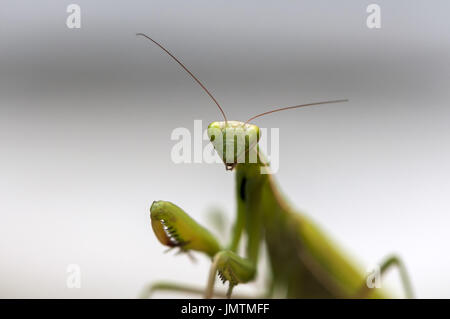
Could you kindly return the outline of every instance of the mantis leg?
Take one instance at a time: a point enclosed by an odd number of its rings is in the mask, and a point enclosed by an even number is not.
[[[192,219],[184,210],[172,203],[165,201],[154,201],[150,209],[151,224],[154,232],[157,238],[162,244],[171,248],[177,247],[184,252],[188,252],[192,250],[204,253],[212,258],[221,248],[216,238],[205,228]]]
[[[158,282],[149,285],[144,288],[139,297],[139,298],[143,299],[147,299],[151,297],[155,292],[160,291],[166,291],[187,293],[191,294],[204,295],[204,287],[196,287],[194,286],[175,283],[165,282]],[[226,293],[222,292],[215,292],[214,297],[222,298],[226,298]],[[250,299],[253,297],[242,295],[238,295],[237,298],[244,299]]]
[[[204,253],[212,258],[212,263],[208,285],[205,295],[209,298],[213,296],[213,288],[216,272],[218,272],[223,281],[229,281],[230,284],[227,296],[230,296],[233,288],[236,284],[250,281],[254,276],[256,272],[254,264],[255,263],[241,257],[231,250],[222,250],[215,237],[207,230],[195,221],[180,208],[172,203],[164,201],[157,201],[152,204],[150,211],[151,215],[152,227],[156,236],[161,243],[171,248],[177,247],[183,252],[188,252],[192,250],[198,251]],[[196,288],[171,284],[160,283],[152,286],[146,291],[152,292],[156,289],[191,292],[191,293],[202,292]],[[240,237],[241,230],[238,230],[239,236]]]
[[[226,213],[218,207],[213,207],[215,208],[210,208],[206,216],[208,224],[209,225],[211,226],[214,231],[218,234],[220,239],[224,239],[225,241],[227,234],[228,236],[227,231],[228,231],[230,222],[227,217]]]
[[[256,273],[256,266],[248,259],[244,259],[231,250],[224,250],[219,252],[215,255],[210,269],[207,286],[205,292],[204,298],[211,298],[213,295],[214,285],[217,271],[223,282],[229,281],[229,286],[226,297],[230,298],[234,286],[238,284],[247,282],[253,279]]]
[[[197,294],[202,294],[204,290],[196,287],[174,283],[164,282],[158,282],[149,285],[145,287],[141,293],[139,298],[142,299],[147,299],[151,297],[154,292],[159,291],[166,291],[181,292]]]
[[[403,286],[406,298],[413,299],[414,295],[410,279],[408,273],[404,264],[401,259],[397,256],[393,255],[394,256],[390,256],[383,261],[380,267],[380,275],[387,273],[385,272],[395,266],[398,268]],[[357,296],[362,298],[366,297],[370,293],[369,288],[365,283]]]

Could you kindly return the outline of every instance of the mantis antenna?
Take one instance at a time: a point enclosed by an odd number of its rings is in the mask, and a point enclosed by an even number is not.
[[[246,124],[255,119],[262,116],[276,112],[284,111],[286,110],[298,108],[308,106],[318,105],[325,104],[337,103],[346,102],[349,100],[347,99],[342,99],[340,100],[334,100],[319,102],[305,104],[293,106],[285,107],[276,109],[261,113],[252,117],[245,122],[245,124]]]
[[[214,97],[209,91],[195,75],[181,62],[170,52],[159,43],[143,33],[138,33],[135,35],[140,36],[142,36],[146,38],[151,41],[158,46],[164,51],[173,59],[191,76],[202,88],[209,96],[214,102],[217,106],[222,114],[224,118],[225,122],[227,122],[227,119],[225,114],[222,108]]]

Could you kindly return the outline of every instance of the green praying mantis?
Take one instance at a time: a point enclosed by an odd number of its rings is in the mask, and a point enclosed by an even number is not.
[[[152,284],[144,289],[143,297],[147,297],[153,292],[161,290],[200,294],[206,298],[219,297],[231,297],[235,285],[248,283],[255,279],[258,269],[262,243],[266,245],[270,269],[267,291],[256,297],[267,298],[274,297],[275,291],[282,291],[285,298],[391,298],[385,289],[370,289],[366,276],[314,222],[304,214],[295,211],[284,198],[270,171],[270,166],[258,146],[260,135],[259,127],[250,123],[253,119],[275,112],[320,104],[339,103],[348,100],[336,100],[298,105],[276,109],[256,115],[244,122],[228,120],[221,106],[200,80],[179,61],[176,57],[160,44],[145,34],[137,33],[154,43],[171,57],[195,80],[218,107],[225,121],[211,123],[207,130],[209,138],[219,156],[224,162],[226,170],[234,170],[236,174],[236,198],[237,214],[229,243],[225,246],[221,245],[213,234],[190,217],[183,209],[168,201],[154,201],[150,208],[151,226],[157,238],[162,244],[171,248],[179,248],[181,252],[198,251],[212,258],[206,288],[201,288],[163,282]],[[404,263],[397,256],[390,256],[379,267],[379,276],[394,266],[398,267],[406,296],[412,299],[413,293]],[[226,293],[215,292],[214,287],[217,274],[224,283],[228,282],[228,289]],[[244,234],[246,238],[245,256],[238,255],[238,248]]]

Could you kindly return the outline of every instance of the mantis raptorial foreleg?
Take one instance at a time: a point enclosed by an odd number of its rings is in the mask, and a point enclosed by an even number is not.
[[[227,298],[231,297],[233,287],[239,283],[244,283],[253,279],[256,273],[256,265],[249,260],[241,257],[232,251],[228,250],[224,250],[217,253],[214,257],[210,269],[207,287],[205,293],[205,298],[211,298],[213,294],[213,291],[216,275],[219,271],[219,275],[224,282],[229,280],[229,288],[227,294]]]
[[[229,281],[230,287],[227,296],[231,295],[232,288],[239,283],[247,282],[254,278],[256,271],[256,265],[248,259],[244,259],[231,250],[223,250],[215,238],[210,232],[200,225],[179,207],[169,202],[163,201],[158,201],[153,203],[150,210],[151,214],[152,227],[157,237],[162,244],[171,247],[178,247],[183,251],[195,250],[206,254],[213,259],[209,280],[205,295],[210,298],[213,294],[213,288],[216,272],[218,272],[223,281]],[[241,232],[239,224],[235,229],[235,238],[232,242],[232,246],[238,244]],[[174,285],[170,286],[172,290],[183,290],[192,291],[193,287],[186,287]],[[169,286],[159,286],[159,288],[163,287],[169,288]]]
[[[193,250],[203,252],[212,258],[221,248],[216,238],[205,228],[199,224],[180,208],[172,203],[165,201],[155,201],[150,208],[152,227],[156,236],[161,243],[169,247],[177,247],[186,252]]]

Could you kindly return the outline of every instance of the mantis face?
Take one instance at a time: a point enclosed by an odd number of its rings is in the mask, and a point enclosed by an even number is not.
[[[218,154],[225,164],[227,170],[232,170],[237,163],[252,162],[256,162],[256,152],[251,152],[255,155],[253,159],[251,156],[246,156],[251,150],[255,149],[260,137],[260,131],[258,126],[238,121],[223,121],[219,122],[212,122],[208,127],[207,132],[210,140]]]

